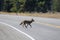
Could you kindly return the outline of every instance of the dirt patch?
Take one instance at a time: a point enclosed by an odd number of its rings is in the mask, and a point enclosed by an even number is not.
[[[60,18],[60,13],[57,12],[53,13],[26,13],[28,12],[22,13],[17,13],[11,12],[13,13],[9,12],[11,13],[7,12],[0,12],[0,14],[5,14],[14,15],[25,16],[31,16],[42,17],[53,18]]]

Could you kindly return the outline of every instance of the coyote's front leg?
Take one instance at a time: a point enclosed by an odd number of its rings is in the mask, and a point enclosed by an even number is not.
[[[31,28],[32,28],[31,24],[29,24]]]

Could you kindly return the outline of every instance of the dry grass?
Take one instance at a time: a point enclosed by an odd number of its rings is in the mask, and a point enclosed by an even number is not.
[[[18,13],[19,17],[20,15],[23,16],[31,16],[42,17],[53,18],[60,18],[60,13],[55,12],[54,14],[52,13]],[[7,14],[12,15],[16,15],[16,13],[12,13],[4,12],[0,12],[0,14]]]

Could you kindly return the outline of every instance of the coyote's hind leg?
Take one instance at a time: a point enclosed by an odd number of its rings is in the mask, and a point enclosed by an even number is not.
[[[30,27],[32,28],[31,24]]]

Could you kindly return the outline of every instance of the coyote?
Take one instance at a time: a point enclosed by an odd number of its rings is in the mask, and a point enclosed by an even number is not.
[[[22,26],[27,28],[27,27],[29,24],[31,28],[32,27],[31,24],[33,21],[34,23],[34,19],[30,19],[32,20],[25,20],[20,23],[20,25],[24,25]]]

